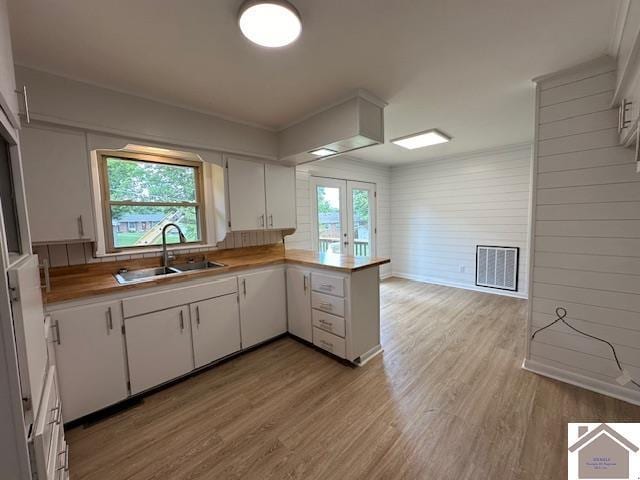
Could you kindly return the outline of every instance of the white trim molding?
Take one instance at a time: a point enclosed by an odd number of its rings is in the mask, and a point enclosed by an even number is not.
[[[598,393],[612,397],[636,405],[640,405],[640,392],[588,377],[576,373],[546,365],[530,359],[524,359],[522,366],[524,370],[544,376]]]
[[[447,281],[420,275],[417,275],[394,271],[389,275],[384,278],[394,277],[425,283],[474,291],[522,299],[528,299],[528,295],[523,292],[514,292],[471,285]]]

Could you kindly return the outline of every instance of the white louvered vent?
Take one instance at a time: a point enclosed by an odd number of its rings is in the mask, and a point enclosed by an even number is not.
[[[476,285],[481,286],[506,290],[517,291],[518,287],[518,271],[519,247],[513,247],[479,246],[478,244],[476,254]]]

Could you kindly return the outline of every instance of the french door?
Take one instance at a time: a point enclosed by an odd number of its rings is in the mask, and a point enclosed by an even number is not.
[[[313,247],[316,251],[357,256],[375,256],[376,212],[376,186],[372,183],[351,181],[320,177],[311,177],[312,234]]]

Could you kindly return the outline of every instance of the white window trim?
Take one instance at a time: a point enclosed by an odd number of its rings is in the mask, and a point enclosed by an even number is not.
[[[180,244],[168,245],[168,249],[174,251],[183,251],[212,249],[217,247],[217,243],[223,240],[226,235],[224,205],[224,173],[221,165],[205,162],[200,155],[194,153],[175,151],[171,150],[171,156],[201,162],[203,179],[202,203],[204,207],[204,233],[207,243],[190,244],[186,246]],[[162,149],[155,147],[149,147],[127,144],[124,148],[114,149],[113,148],[92,150],[90,154],[91,170],[91,185],[96,237],[96,247],[95,256],[107,258],[127,255],[154,254],[162,251],[162,246],[136,249],[129,248],[123,251],[115,252],[107,252],[104,224],[104,219],[99,164],[102,155],[109,153],[115,155],[127,153],[151,153],[155,155]]]

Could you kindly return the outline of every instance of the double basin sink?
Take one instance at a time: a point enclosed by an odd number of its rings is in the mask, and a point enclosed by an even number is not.
[[[201,261],[199,262],[191,262],[173,265],[169,267],[159,267],[133,270],[129,271],[123,269],[114,275],[119,284],[126,284],[148,281],[148,280],[161,278],[172,275],[190,272],[214,269],[226,266],[220,263],[209,261]]]

